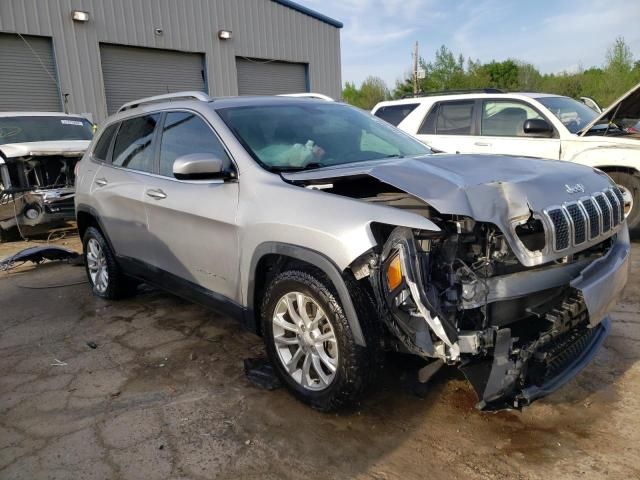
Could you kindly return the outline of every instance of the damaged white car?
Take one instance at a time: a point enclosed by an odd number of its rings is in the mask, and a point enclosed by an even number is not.
[[[29,235],[74,219],[74,194],[75,166],[86,150],[93,135],[93,125],[85,118],[61,113],[39,112],[0,112],[0,242],[17,236],[16,234]]]
[[[610,177],[597,169],[568,162],[484,155],[434,155],[424,144],[373,116],[344,104],[286,97],[253,97],[213,99],[197,91],[141,100],[125,106],[109,119],[79,166],[76,203],[89,281],[95,295],[112,300],[135,292],[136,282],[143,281],[240,318],[248,328],[263,336],[270,359],[284,384],[299,398],[324,412],[359,400],[375,377],[383,350],[406,352],[423,358],[427,372],[442,364],[460,367],[477,390],[480,408],[521,407],[557,388],[577,374],[597,352],[610,326],[608,315],[627,281],[630,248],[622,193]]]

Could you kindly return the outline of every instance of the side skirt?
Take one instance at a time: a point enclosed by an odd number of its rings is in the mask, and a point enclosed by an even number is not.
[[[130,276],[187,300],[209,308],[221,314],[229,316],[241,322],[246,329],[252,323],[245,321],[249,310],[227,297],[207,289],[199,285],[179,277],[171,273],[135,259],[128,257],[117,256],[118,262],[125,273]]]

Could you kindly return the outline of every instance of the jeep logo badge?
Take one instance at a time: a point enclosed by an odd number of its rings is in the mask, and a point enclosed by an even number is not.
[[[582,193],[586,190],[585,189],[583,185],[578,183],[572,186],[568,184],[565,184],[565,186],[567,193],[572,194],[578,193]]]

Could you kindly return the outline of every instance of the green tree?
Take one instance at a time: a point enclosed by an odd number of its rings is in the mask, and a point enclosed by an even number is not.
[[[389,98],[390,97],[388,88],[385,83],[381,78],[373,76],[368,76],[358,89],[355,84],[347,81],[342,93],[342,99],[346,102],[357,107],[369,110],[373,108],[376,104]]]
[[[490,79],[490,86],[507,90],[517,90],[519,86],[519,68],[517,63],[511,59],[500,62],[492,61],[482,67]]]

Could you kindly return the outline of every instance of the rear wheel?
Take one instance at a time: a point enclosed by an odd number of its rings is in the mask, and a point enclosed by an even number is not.
[[[612,172],[608,174],[616,183],[620,188],[623,194],[625,205],[625,215],[627,215],[627,222],[630,229],[637,227],[640,223],[640,177],[635,175],[621,172]]]
[[[355,403],[362,395],[372,378],[372,373],[375,369],[372,352],[376,347],[375,342],[367,342],[368,348],[357,345],[345,314],[330,281],[320,273],[291,270],[281,273],[274,278],[268,288],[262,304],[262,329],[268,355],[282,381],[298,399],[321,411],[331,411]],[[366,329],[366,322],[364,318],[360,323]]]
[[[94,294],[100,297],[108,299],[117,299],[126,297],[134,294],[136,287],[135,282],[123,274],[116,261],[115,256],[101,232],[97,229],[93,227],[89,227],[85,233],[83,240],[83,249],[86,273]]]

